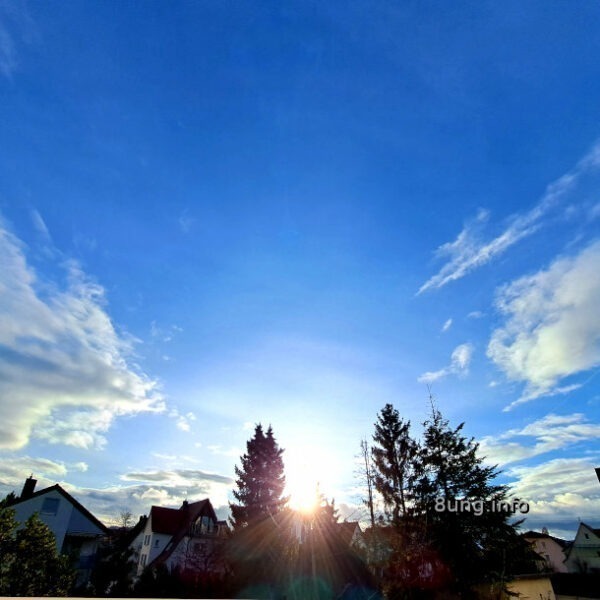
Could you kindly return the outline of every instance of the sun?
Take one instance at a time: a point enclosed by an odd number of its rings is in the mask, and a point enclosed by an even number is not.
[[[303,460],[290,465],[286,470],[286,494],[290,497],[289,502],[289,506],[293,509],[306,514],[313,512],[318,505],[320,500],[320,474],[314,465],[319,463],[307,460]]]

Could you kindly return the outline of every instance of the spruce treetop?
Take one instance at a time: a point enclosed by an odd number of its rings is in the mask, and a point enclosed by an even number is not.
[[[254,436],[247,442],[247,451],[241,458],[241,467],[235,467],[237,489],[232,492],[237,503],[229,503],[232,515],[231,522],[234,528],[242,527],[278,513],[284,508],[287,500],[283,495],[285,484],[284,466],[282,457],[284,450],[278,446],[271,426],[264,432],[262,425],[258,424],[255,428]]]

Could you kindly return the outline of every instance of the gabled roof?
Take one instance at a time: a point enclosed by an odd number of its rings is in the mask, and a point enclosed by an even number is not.
[[[53,491],[57,491],[59,493],[85,516],[89,520],[103,532],[108,535],[109,529],[101,522],[87,509],[58,484],[54,485],[43,489],[33,493],[25,498],[21,498],[12,504],[13,507],[29,500],[46,494]]]
[[[363,533],[357,521],[352,522],[340,522],[336,524],[338,534],[341,540],[347,544],[350,545],[355,532],[358,526],[360,532]]]
[[[152,506],[150,513],[151,524],[153,533],[157,533],[175,535],[182,525],[186,523],[189,517],[189,512],[187,513],[182,510],[167,508],[156,506]]]
[[[185,502],[180,509],[172,509],[155,506],[152,506],[150,514],[153,533],[161,533],[173,536],[161,553],[149,565],[157,565],[167,560],[190,530],[191,526],[200,515],[210,516],[216,523],[217,518],[209,499],[205,499],[194,503],[189,503]]]
[[[560,538],[555,537],[545,533],[533,531],[532,530],[526,532],[522,534],[522,537],[528,539],[549,539],[554,541],[564,549],[570,543]]]
[[[568,544],[565,550],[566,558],[567,561],[570,557],[571,553],[576,547],[575,542],[580,531],[582,527],[583,527],[592,532],[592,533],[600,538],[600,529],[595,529],[584,523],[580,522],[575,538],[570,544]]]

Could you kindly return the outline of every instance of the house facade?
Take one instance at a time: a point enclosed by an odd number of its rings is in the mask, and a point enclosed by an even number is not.
[[[219,522],[209,499],[192,503],[184,502],[178,510],[153,505],[147,520],[131,544],[137,564],[137,576],[140,576],[145,568],[165,565],[170,572],[177,571],[183,578],[192,579],[210,573],[217,574],[222,572],[224,568],[221,558],[220,551],[228,528],[224,520]]]
[[[47,525],[54,535],[58,552],[70,556],[74,562],[77,572],[77,584],[83,584],[88,581],[96,556],[100,540],[109,533],[106,526],[102,523],[74,498],[58,484],[35,492],[37,481],[30,476],[25,483],[20,498],[10,506],[15,510],[15,518],[22,526],[30,516],[36,513],[43,522]]]
[[[542,571],[560,573],[564,573],[569,572],[565,563],[565,555],[564,551],[568,545],[566,541],[549,535],[547,530],[543,529],[542,532],[528,531],[522,535],[525,539],[540,558],[538,565]]]
[[[584,523],[580,523],[574,540],[571,545],[567,548],[565,562],[568,572],[573,573],[600,573],[600,529],[595,529]]]

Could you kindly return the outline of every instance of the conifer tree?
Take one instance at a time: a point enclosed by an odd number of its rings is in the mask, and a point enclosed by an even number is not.
[[[410,437],[410,421],[404,421],[400,416],[398,411],[390,404],[386,404],[378,416],[373,437],[374,444],[372,450],[374,473],[374,486],[381,496],[392,523],[399,525],[401,517],[405,517],[407,513],[407,503],[411,494],[411,476],[418,447],[415,441]]]
[[[418,474],[414,486],[414,514],[426,523],[429,542],[441,559],[451,570],[457,592],[466,593],[474,584],[509,578],[514,566],[527,560],[527,550],[517,531],[518,522],[511,522],[514,513],[509,507],[507,487],[494,482],[499,473],[496,467],[485,465],[484,460],[478,453],[479,446],[474,439],[465,437],[462,433],[464,422],[453,429],[434,406],[431,416],[424,424],[424,436],[417,466]]]
[[[10,595],[19,596],[66,596],[74,583],[74,574],[68,563],[68,557],[58,554],[54,535],[45,523],[44,524],[35,512],[26,522],[24,528],[17,531],[15,538],[15,559],[9,568]]]
[[[9,582],[9,572],[14,560],[14,547],[15,545],[14,536],[17,525],[14,509],[4,506],[0,504],[0,596],[5,596],[10,595]]]
[[[430,418],[425,422],[421,443],[410,438],[410,423],[402,421],[393,406],[388,404],[381,412],[375,425],[373,456],[376,488],[384,500],[388,514],[386,541],[389,552],[386,563],[381,565],[382,587],[389,597],[399,594],[409,597],[417,589],[443,589],[468,597],[476,584],[508,581],[516,566],[528,563],[528,551],[517,530],[520,521],[512,522],[514,514],[508,503],[508,488],[495,482],[498,472],[496,467],[485,464],[477,443],[462,433],[464,422],[454,429],[433,405]]]
[[[229,503],[232,515],[231,522],[234,528],[243,527],[261,520],[269,516],[273,517],[282,511],[287,502],[287,498],[283,496],[285,484],[284,466],[282,456],[284,450],[278,447],[270,425],[265,435],[261,424],[257,424],[254,435],[247,443],[247,451],[241,458],[241,467],[235,467],[237,490],[232,491],[237,503]]]

